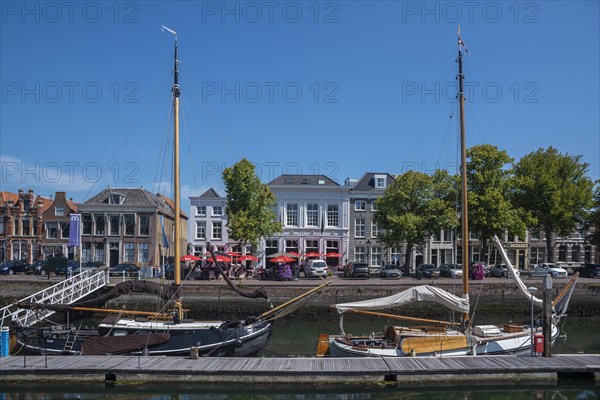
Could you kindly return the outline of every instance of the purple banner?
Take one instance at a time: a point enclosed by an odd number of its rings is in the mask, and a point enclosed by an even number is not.
[[[81,220],[81,214],[70,214],[70,223],[69,242],[69,246],[80,246]]]

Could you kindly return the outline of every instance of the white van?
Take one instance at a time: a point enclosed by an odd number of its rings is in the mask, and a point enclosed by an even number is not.
[[[310,259],[306,264],[304,270],[305,277],[310,277],[327,276],[328,272],[328,266],[324,260],[316,259]]]

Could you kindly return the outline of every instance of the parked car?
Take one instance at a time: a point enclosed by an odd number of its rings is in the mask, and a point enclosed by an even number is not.
[[[543,277],[549,274],[553,277],[551,278],[567,277],[568,274],[566,270],[552,263],[542,263],[535,266],[533,270],[529,272],[530,277]]]
[[[480,261],[476,261],[478,262],[473,262],[470,264],[469,271],[469,279],[475,279],[476,270],[475,266],[477,265],[481,265],[482,269],[483,277],[485,277],[490,276],[491,272],[490,271],[489,265],[487,263]]]
[[[508,268],[505,264],[496,264],[491,270],[490,274],[494,277],[499,277],[497,278],[505,277],[509,277],[510,275]],[[516,275],[520,277],[520,272],[516,269]]]
[[[97,261],[89,261],[91,262],[87,262],[83,263],[81,267],[82,271],[88,270],[91,274],[98,272],[104,268],[106,268],[105,264],[103,262]]]
[[[34,263],[27,266],[24,272],[28,275],[34,274],[35,275],[46,275],[48,270],[48,261],[46,260],[39,260]]]
[[[398,278],[402,277],[402,273],[400,269],[396,265],[390,264],[391,265],[386,265],[380,269],[380,277],[385,278]]]
[[[324,260],[316,259],[310,259],[306,264],[304,268],[304,273],[305,277],[310,277],[327,276],[328,272],[328,266]]]
[[[596,278],[600,278],[600,264],[585,264],[581,266],[574,269],[574,272],[579,272],[579,275],[582,277]]]
[[[440,271],[435,265],[431,264],[421,264],[416,268],[416,273],[417,279],[428,278],[436,278],[440,276]]]
[[[463,269],[462,265],[458,264],[444,264],[440,266],[440,276],[443,277],[459,278],[463,276]]]
[[[55,268],[55,272],[56,276],[63,275],[69,276],[76,275],[80,272],[80,266],[78,261],[70,260],[68,260],[66,264],[66,265],[57,267]]]
[[[358,263],[353,263],[347,266],[344,271],[344,277],[354,278],[361,277],[368,279],[370,271],[367,263],[363,263],[357,262]]]
[[[17,260],[8,260],[0,263],[0,273],[5,274],[12,275],[16,273],[22,272],[24,273],[29,263],[25,261]]]
[[[134,264],[130,263],[120,263],[114,267],[109,269],[109,276],[124,277],[122,276],[131,277],[138,277],[140,268]]]

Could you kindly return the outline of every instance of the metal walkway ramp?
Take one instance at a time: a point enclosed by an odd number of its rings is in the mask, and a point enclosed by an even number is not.
[[[95,291],[105,286],[108,282],[108,277],[106,272],[102,271],[92,275],[88,270],[83,272],[39,292],[18,301],[20,302],[29,303],[58,304],[70,304],[75,302]],[[0,309],[0,326],[6,326],[12,321],[21,326],[30,326],[52,315],[55,311],[43,309],[24,309],[12,304]]]

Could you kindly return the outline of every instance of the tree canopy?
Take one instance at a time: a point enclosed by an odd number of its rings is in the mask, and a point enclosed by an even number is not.
[[[377,200],[377,211],[374,218],[377,223],[383,230],[377,239],[389,247],[397,247],[403,244],[407,244],[407,250],[405,258],[405,265],[409,265],[414,246],[421,244],[426,236],[437,233],[442,229],[454,228],[457,224],[457,216],[455,207],[456,191],[456,180],[445,171],[437,171],[432,175],[414,171],[409,171],[397,177],[393,183],[387,188],[382,197]]]
[[[227,200],[227,226],[230,238],[242,244],[249,243],[256,249],[259,240],[263,237],[270,237],[275,233],[281,231],[281,224],[277,219],[274,207],[276,203],[275,197],[268,186],[262,183],[256,173],[255,166],[245,158],[223,171],[223,177]]]
[[[592,181],[586,176],[588,164],[581,161],[581,156],[562,155],[556,148],[550,147],[546,149],[539,149],[522,157],[515,167],[515,189],[513,196],[516,205],[528,211],[534,217],[529,227],[539,231],[544,231],[546,238],[548,261],[554,262],[554,247],[555,235],[566,236],[573,232],[579,223],[585,222],[587,212],[592,204]]]

